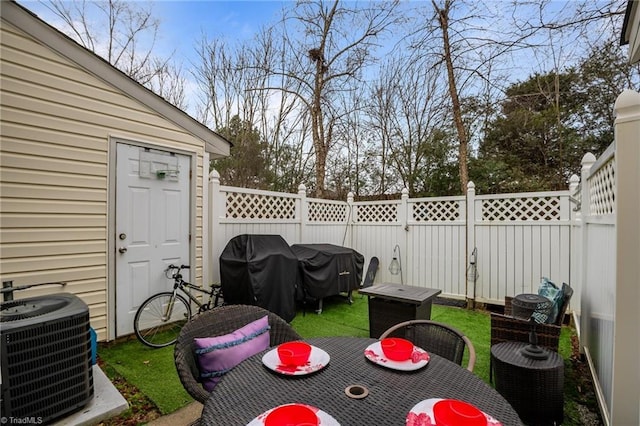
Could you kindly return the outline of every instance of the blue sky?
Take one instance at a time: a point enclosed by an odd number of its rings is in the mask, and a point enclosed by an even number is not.
[[[194,56],[194,49],[201,39],[203,32],[210,38],[248,39],[252,37],[264,25],[275,23],[280,17],[282,7],[292,0],[274,1],[260,1],[238,0],[232,1],[210,0],[157,0],[152,2],[153,16],[161,21],[161,30],[156,42],[157,54],[165,55],[175,51],[178,61],[186,61]],[[22,4],[51,25],[56,26],[53,15],[41,1],[33,0],[17,0]]]
[[[281,17],[283,8],[291,8],[294,4],[293,0],[159,0],[149,2],[145,0],[132,0],[132,3],[147,5],[151,4],[153,16],[160,20],[160,32],[157,37],[153,53],[161,57],[173,54],[176,62],[183,65],[183,69],[190,68],[193,62],[199,62],[196,50],[205,33],[209,39],[222,38],[232,41],[250,39],[265,25],[276,24]],[[59,27],[59,19],[43,4],[49,0],[17,0],[53,26]],[[553,1],[550,9],[567,5],[567,1]],[[488,4],[501,5],[505,0],[499,0]],[[404,4],[421,4],[421,2],[413,1]],[[428,8],[430,3],[423,2]]]
[[[280,17],[280,11],[286,2],[280,1],[245,1],[239,0],[231,1],[205,0],[200,1],[184,0],[180,1],[157,1],[154,5],[154,15],[161,20],[161,33],[158,42],[170,50],[171,45],[181,53],[185,54],[199,43],[203,31],[210,38],[226,38],[230,40],[251,38],[264,25],[275,23]]]

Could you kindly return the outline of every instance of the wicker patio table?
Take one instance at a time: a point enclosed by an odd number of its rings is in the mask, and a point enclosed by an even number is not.
[[[274,407],[289,403],[303,403],[314,406],[333,416],[342,426],[385,425],[404,425],[407,414],[416,403],[429,398],[452,398],[461,399],[473,404],[499,420],[505,426],[522,424],[516,412],[500,394],[476,376],[460,366],[433,354],[426,367],[412,372],[391,370],[368,361],[364,356],[365,348],[377,340],[370,338],[336,337],[307,339],[309,343],[326,351],[332,357],[326,368],[306,376],[283,376],[263,366],[261,359],[264,352],[247,359],[224,376],[204,405],[200,425],[245,425],[262,413]],[[364,399],[354,399],[347,396],[344,389],[351,385],[361,385],[370,392]]]
[[[495,387],[513,406],[527,425],[536,426],[562,424],[563,418],[564,360],[558,353],[553,351],[548,351],[549,357],[545,359],[531,359],[522,354],[521,350],[526,347],[526,343],[508,341],[491,346],[491,353],[494,375]]]

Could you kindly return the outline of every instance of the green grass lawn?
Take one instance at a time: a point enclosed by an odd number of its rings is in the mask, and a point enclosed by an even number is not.
[[[160,349],[151,349],[134,340],[100,345],[98,354],[106,369],[112,369],[125,378],[127,382],[135,386],[154,403],[163,415],[172,412],[191,402],[191,398],[183,388],[178,378],[173,361],[173,346]],[[305,338],[329,336],[352,336],[369,337],[367,298],[355,294],[353,305],[349,305],[344,297],[329,298],[324,301],[323,312],[319,316],[310,307],[305,314],[301,309],[291,323],[298,333]],[[488,383],[489,370],[490,317],[488,312],[480,310],[475,311],[454,307],[435,304],[432,309],[432,320],[449,324],[457,328],[467,335],[474,344],[477,356],[474,373]],[[561,337],[559,352],[565,360],[566,389],[565,394],[565,425],[578,425],[582,424],[577,413],[577,403],[585,403],[584,391],[576,392],[576,383],[571,376],[573,371],[571,338],[575,331],[570,327],[564,327]]]

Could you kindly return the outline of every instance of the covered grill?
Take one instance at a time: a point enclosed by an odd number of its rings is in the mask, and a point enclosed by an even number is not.
[[[322,300],[322,298],[343,293],[349,293],[353,290],[359,288],[361,282],[364,262],[364,256],[350,248],[329,244],[295,244],[290,247],[297,257],[300,265],[302,286],[307,297]]]
[[[294,318],[296,313],[296,292],[299,288],[299,278],[298,259],[284,239],[278,235],[263,235],[243,234],[233,238],[228,242],[219,259],[220,265],[221,284],[225,303],[256,305],[275,313],[288,322]]]

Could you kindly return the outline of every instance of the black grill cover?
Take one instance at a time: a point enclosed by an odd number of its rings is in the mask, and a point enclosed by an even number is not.
[[[285,240],[280,235],[252,235],[244,234],[232,238],[227,244],[220,257],[220,266],[221,284],[225,303],[256,305],[275,313],[288,322],[294,318],[296,313],[296,292],[299,282],[298,260]]]
[[[297,257],[300,265],[302,284],[307,296],[318,299],[353,290],[359,288],[361,282],[364,262],[364,256],[350,248],[328,244],[295,244],[290,247]]]

